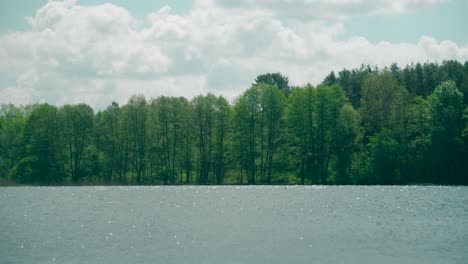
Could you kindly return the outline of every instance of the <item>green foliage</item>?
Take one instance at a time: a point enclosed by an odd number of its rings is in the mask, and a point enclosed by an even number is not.
[[[352,166],[353,156],[355,156],[358,149],[359,140],[361,136],[360,121],[360,115],[351,105],[347,104],[341,108],[337,123],[337,131],[335,140],[336,142],[336,166],[335,170],[337,174],[336,176],[335,183],[340,184],[350,184],[353,176]]]
[[[431,132],[430,111],[428,102],[421,97],[416,97],[409,107],[409,112],[407,122],[406,137],[407,135],[407,149],[406,153],[403,153],[403,157],[407,157],[406,161],[407,161],[408,168],[406,177],[409,183],[420,182],[429,182],[427,170],[427,155],[432,143],[431,136]]]
[[[114,103],[96,113],[87,104],[67,105],[59,108],[46,104],[22,106],[3,105],[0,112],[0,177],[18,183],[43,185],[54,184],[412,184],[417,183],[468,184],[467,168],[468,160],[468,62],[445,61],[440,65],[432,63],[412,64],[402,68],[395,64],[383,70],[364,65],[356,69],[331,72],[318,87],[308,85],[291,88],[286,77],[279,73],[259,75],[254,84],[230,104],[225,98],[211,94],[197,96],[190,101],[186,98],[161,96],[147,101],[143,95],[132,96],[124,106]]]
[[[274,160],[278,146],[280,126],[286,99],[283,93],[276,86],[265,84],[258,85],[254,85],[241,96],[236,102],[234,106],[235,123],[234,126],[239,144],[238,149],[242,152],[244,157],[240,159],[240,170],[241,177],[240,181],[243,182],[242,175],[246,172],[248,184],[263,183],[271,184],[273,180],[272,175],[274,167]]]
[[[130,161],[132,176],[132,182],[139,184],[141,184],[146,174],[146,170],[147,126],[147,103],[145,98],[141,95],[137,96],[132,96],[126,106],[124,114],[124,123],[128,130],[129,138],[127,143],[128,149],[128,155],[130,155]]]
[[[403,87],[399,86],[395,77],[389,71],[384,71],[383,74],[370,76],[363,80],[362,89],[362,94],[360,111],[363,121],[364,128],[366,135],[369,135],[380,132],[382,129],[391,127],[391,115],[397,110],[398,104],[402,99],[406,91]]]
[[[21,145],[21,158],[14,169],[14,178],[20,182],[29,183],[47,184],[52,183],[62,183],[65,177],[63,167],[63,154],[61,150],[61,135],[59,131],[58,112],[56,107],[47,104],[43,104],[35,107],[28,119],[25,125],[23,139]]]
[[[399,152],[400,145],[391,135],[391,131],[385,129],[380,132],[370,137],[368,146],[369,150],[370,175],[368,177],[369,184],[394,184],[399,182]]]
[[[98,177],[102,182],[109,183],[123,182],[122,159],[124,151],[122,123],[122,111],[117,103],[114,102],[103,111],[96,114],[94,132],[95,138],[94,142],[98,153],[98,157],[101,170],[100,169]]]
[[[318,169],[316,162],[317,153],[317,122],[316,118],[317,106],[317,90],[309,84],[307,86],[293,90],[289,98],[285,116],[287,121],[288,133],[287,141],[289,142],[288,147],[288,154],[290,158],[289,162],[292,170],[300,176],[301,184],[308,182],[315,182]]]
[[[14,167],[19,161],[20,157],[20,148],[23,137],[23,129],[26,119],[26,109],[21,108],[10,104],[2,106],[1,111],[2,114],[0,120],[0,153],[3,153],[0,156],[0,178],[5,178],[11,176],[11,172],[10,169]]]
[[[433,180],[437,181],[454,183],[467,181],[466,172],[462,164],[462,160],[466,147],[461,137],[463,129],[463,112],[466,107],[463,102],[463,93],[460,92],[453,81],[446,81],[438,86],[430,96],[429,103],[431,113],[432,129],[432,153],[431,158],[433,169]]]
[[[227,130],[227,125],[230,109],[228,102],[222,97],[216,97],[209,93],[207,96],[196,96],[192,102],[195,108],[196,118],[197,144],[199,157],[197,166],[199,169],[198,183],[202,184],[215,183],[222,184],[224,180],[225,168],[225,141]]]
[[[265,84],[276,86],[285,96],[288,96],[291,91],[291,87],[289,85],[289,81],[288,77],[285,76],[280,73],[268,73],[257,76],[254,85]]]
[[[63,136],[63,141],[65,148],[64,153],[67,157],[66,162],[66,170],[70,175],[72,181],[76,183],[84,176],[83,171],[86,167],[82,166],[84,161],[88,158],[85,151],[86,147],[91,144],[91,135],[94,119],[93,109],[87,105],[83,104],[77,105],[67,105],[60,109],[58,114],[60,119],[59,123],[61,125],[60,129]]]

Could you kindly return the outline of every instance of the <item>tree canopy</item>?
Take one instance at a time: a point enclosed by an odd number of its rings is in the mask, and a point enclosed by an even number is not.
[[[113,103],[106,108],[96,112],[87,104],[67,105],[58,107],[47,104],[36,104],[23,106],[3,105],[0,111],[0,177],[21,184],[45,185],[66,184],[422,184],[468,184],[468,62],[445,61],[441,64],[429,63],[408,65],[401,69],[396,63],[382,69],[363,65],[359,68],[330,73],[320,85],[290,86],[288,78],[280,73],[270,73],[259,75],[251,86],[231,103],[223,97],[210,94],[200,95],[190,100],[183,97],[170,97],[146,98],[142,95],[133,95],[125,105]]]

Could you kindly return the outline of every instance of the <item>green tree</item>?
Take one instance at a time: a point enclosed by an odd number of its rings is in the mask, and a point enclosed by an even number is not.
[[[58,109],[47,104],[21,106],[3,105],[0,112],[0,184],[10,181],[31,184],[93,183],[134,184],[280,184],[401,184],[422,183],[467,184],[466,169],[468,161],[468,64],[451,60],[440,63],[416,63],[401,68],[394,64],[382,69],[363,65],[359,68],[330,73],[317,88],[307,85],[303,87],[289,87],[288,78],[277,72],[259,75],[252,86],[236,99],[232,105],[224,98],[210,94],[198,96],[190,101],[183,97],[160,97],[147,101],[143,95],[133,96],[122,107],[115,103],[96,113],[86,104],[66,105]]]
[[[313,178],[317,171],[317,138],[316,108],[317,106],[317,93],[315,88],[309,84],[305,87],[293,90],[288,100],[288,104],[286,112],[286,117],[288,128],[289,155],[291,158],[292,168],[294,168],[294,172],[299,174],[300,178],[301,184],[305,184],[306,182],[315,182],[319,179]]]
[[[86,157],[85,148],[92,143],[92,133],[94,118],[93,109],[85,104],[79,104],[77,105],[66,105],[59,110],[61,128],[64,141],[65,152],[67,156],[67,167],[70,172],[71,180],[76,183],[80,181],[83,173],[83,161]]]
[[[366,65],[360,65],[362,66],[358,69],[349,70],[345,69],[338,73],[338,84],[341,86],[353,107],[356,109],[360,106],[362,93],[362,83],[364,79],[371,75],[377,74],[375,70],[374,72],[369,65],[365,66]]]
[[[427,159],[428,151],[431,145],[431,134],[430,109],[427,101],[421,97],[416,97],[413,102],[409,107],[408,123],[407,134],[408,138],[407,153],[409,170],[407,176],[408,183],[421,182],[429,182],[427,167]]]
[[[327,86],[331,86],[337,83],[337,79],[333,70],[329,75],[327,75],[322,83],[322,84]]]
[[[216,136],[215,137],[216,143],[216,147],[215,154],[216,152],[215,163],[215,172],[216,184],[223,184],[226,173],[226,166],[225,162],[226,150],[226,140],[228,137],[229,127],[229,123],[228,125],[231,110],[230,106],[228,102],[224,97],[221,96],[217,98],[215,106],[215,112],[216,116],[215,129]]]
[[[195,133],[195,117],[194,108],[186,98],[180,97],[169,97],[161,96],[151,101],[149,113],[150,113],[150,149],[151,171],[154,171],[164,184],[169,184],[183,183],[183,176],[185,173],[185,182],[188,183],[192,182],[192,169],[194,161],[193,152]]]
[[[391,136],[391,131],[387,129],[383,129],[378,133],[370,137],[368,146],[369,150],[370,173],[367,184],[396,184],[399,179],[398,171],[399,163],[400,144]]]
[[[289,95],[291,91],[291,87],[289,85],[289,81],[288,77],[285,76],[278,72],[279,73],[270,73],[262,74],[258,76],[257,77],[254,84],[252,85],[266,84],[275,86],[281,91],[282,91],[285,96]]]
[[[158,174],[162,176],[162,180],[164,184],[170,183],[174,184],[176,179],[175,172],[175,163],[174,158],[176,154],[176,150],[173,143],[178,141],[178,137],[179,131],[178,127],[175,123],[177,114],[174,108],[173,98],[161,96],[151,102],[151,108],[153,118],[152,123],[157,126],[153,129],[157,132],[153,136],[153,140],[156,140],[156,145],[154,150],[157,154],[161,170]]]
[[[11,104],[6,105],[2,105],[0,111],[0,153],[2,153],[0,156],[0,178],[5,178],[10,175],[10,172],[21,158],[20,148],[23,137],[23,129],[25,125],[27,112],[25,108],[15,106]]]
[[[250,136],[255,135],[255,133],[251,134],[249,128],[251,128],[250,125],[254,125],[256,122],[250,122],[248,109],[247,105],[248,101],[245,96],[240,96],[234,103],[232,117],[232,124],[233,128],[232,135],[232,147],[231,147],[236,154],[233,154],[233,160],[237,165],[238,172],[238,176],[236,180],[237,184],[245,184],[244,178],[247,178],[247,181],[249,181],[249,177],[251,173],[250,168],[251,170],[250,163],[249,150]],[[252,118],[255,116],[253,114]]]
[[[384,72],[380,75],[371,75],[363,81],[362,88],[362,94],[360,112],[366,137],[379,132],[385,128],[390,128],[391,116],[394,109],[399,100],[404,96],[405,92],[404,87],[398,85],[396,78],[389,72]]]
[[[262,154],[262,163],[265,167],[261,168],[262,177],[260,178],[265,179],[265,173],[266,175],[266,183],[271,185],[274,159],[279,142],[281,121],[286,103],[285,97],[277,87],[269,85],[262,86],[263,91],[262,96],[262,113],[264,113],[265,119],[264,117],[265,126],[264,124],[266,142],[264,150],[265,150],[265,158]]]
[[[212,183],[221,184],[223,183],[225,172],[225,142],[227,127],[227,122],[230,110],[227,101],[222,97],[217,97],[209,93],[207,96],[198,96],[191,102],[193,103],[196,115],[198,136],[197,141],[199,157],[198,163],[199,171],[199,184],[205,184]]]
[[[341,184],[351,184],[352,173],[351,168],[353,157],[358,149],[358,141],[360,137],[360,117],[357,111],[350,105],[346,103],[341,109],[338,117],[336,139],[336,154],[337,158],[336,165],[336,171],[337,175],[336,179],[336,183]]]
[[[21,149],[21,159],[14,169],[15,178],[24,183],[42,184],[61,183],[64,181],[64,174],[63,155],[60,150],[61,148],[61,137],[59,131],[59,118],[57,108],[46,104],[42,104],[36,106],[27,120],[24,129],[24,134]]]
[[[101,172],[103,181],[108,183],[123,182],[121,168],[121,164],[120,160],[122,155],[123,148],[121,144],[121,136],[122,132],[121,123],[121,112],[119,106],[116,102],[112,102],[105,110],[96,114],[96,124],[94,129],[96,146],[101,153],[100,163],[102,168]]]
[[[461,138],[461,133],[463,129],[463,112],[465,107],[463,103],[463,95],[458,89],[454,81],[446,81],[438,86],[430,96],[429,101],[432,124],[432,163],[433,180],[452,183],[458,183],[466,181],[466,176],[462,164],[462,153],[465,147]]]
[[[181,153],[180,162],[181,166],[180,171],[184,171],[185,179],[185,183],[189,184],[193,182],[192,176],[194,164],[194,151],[196,135],[196,119],[194,106],[187,99],[180,97],[179,100],[179,104],[178,108],[180,112],[180,119],[179,121],[181,125]],[[182,178],[178,182],[183,183]],[[181,178],[183,173],[179,174]]]
[[[126,108],[126,125],[128,126],[128,130],[131,137],[131,147],[132,163],[132,167],[136,175],[136,183],[141,184],[146,175],[146,166],[147,132],[147,105],[145,97],[141,95],[139,96],[132,96],[129,101]]]
[[[335,85],[330,87],[326,86],[321,86],[317,87],[317,126],[318,154],[317,159],[319,179],[319,183],[326,184],[329,176],[329,166],[332,155],[335,154],[338,147],[335,141],[338,130],[337,127],[337,122],[340,112],[341,107],[345,104],[346,98],[343,91],[339,85]]]
[[[285,105],[285,97],[282,93],[276,86],[264,84],[254,85],[243,94],[235,103],[234,109],[237,122],[235,126],[238,128],[237,134],[241,136],[238,140],[240,145],[239,148],[245,156],[245,160],[241,157],[241,175],[244,167],[247,173],[247,179],[249,184],[255,184],[259,182],[264,182],[268,183],[272,182],[272,173],[274,165],[274,157],[276,152],[279,135],[279,128]]]

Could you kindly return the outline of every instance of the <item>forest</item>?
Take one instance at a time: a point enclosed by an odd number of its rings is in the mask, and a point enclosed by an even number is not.
[[[26,105],[3,104],[0,111],[0,183],[15,185],[99,185],[260,184],[362,184],[366,185],[433,184],[468,185],[468,63],[449,60],[439,64],[430,62],[413,64],[399,67],[396,63],[382,69],[367,65],[355,69],[332,72],[316,87],[309,84],[299,87],[289,85],[289,79],[280,73],[267,73],[258,76],[250,87],[232,102],[212,94],[200,95],[190,100],[183,97],[169,97],[147,98],[143,95],[133,95],[124,106],[114,103],[98,111],[85,104],[54,106],[46,103]]]

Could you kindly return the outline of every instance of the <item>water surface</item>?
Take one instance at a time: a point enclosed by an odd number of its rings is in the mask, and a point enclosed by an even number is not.
[[[378,186],[310,187],[251,186],[242,187],[232,186],[218,187],[181,186],[177,187],[52,187],[0,188],[0,263],[364,263],[467,263],[468,255],[468,187],[406,186],[384,187]]]

